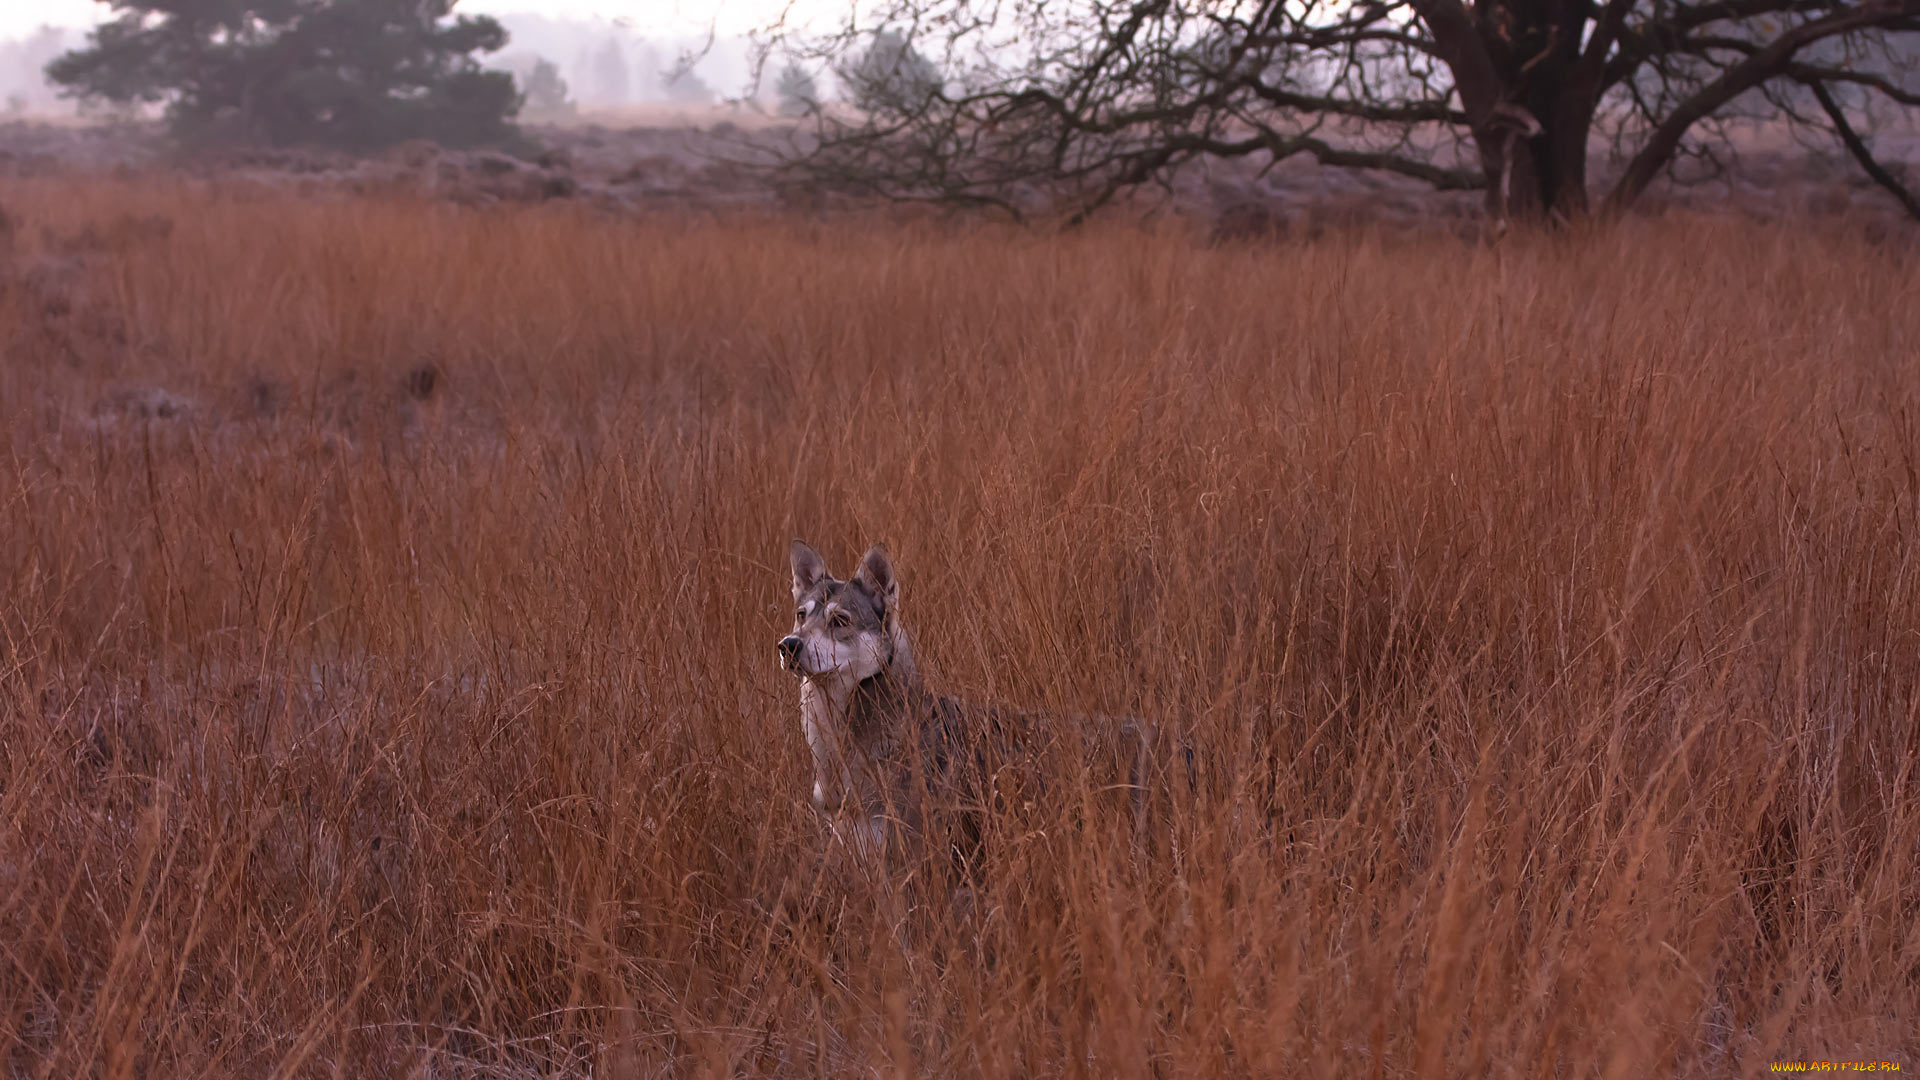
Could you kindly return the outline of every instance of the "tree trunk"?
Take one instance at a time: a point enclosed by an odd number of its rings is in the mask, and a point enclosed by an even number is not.
[[[1486,194],[1486,212],[1493,221],[1534,221],[1544,217],[1547,205],[1545,183],[1531,144],[1537,141],[1510,127],[1495,127],[1476,135],[1488,184]]]
[[[1586,143],[1592,132],[1607,49],[1629,0],[1608,0],[1600,14],[1590,0],[1481,0],[1469,8],[1457,0],[1412,0],[1449,70],[1471,122],[1488,186],[1485,207],[1499,221],[1539,221],[1577,217],[1587,212]]]
[[[1476,136],[1488,182],[1486,207],[1492,218],[1518,221],[1569,220],[1583,216],[1588,208],[1586,144],[1591,121],[1590,114],[1567,117],[1552,113],[1535,136],[1509,125],[1487,129]]]
[[[1568,220],[1587,212],[1587,143],[1597,102],[1600,68],[1611,33],[1585,41],[1593,7],[1584,0],[1500,0],[1467,8],[1452,0],[1418,0],[1417,5],[1452,71],[1466,111],[1473,119],[1475,139],[1488,183],[1487,210],[1495,220]],[[1611,0],[1610,15],[1623,0]]]
[[[1588,142],[1595,106],[1595,95],[1583,75],[1579,48],[1562,48],[1559,41],[1578,41],[1580,15],[1569,14],[1559,23],[1534,29],[1515,52],[1517,62],[1505,73],[1510,100],[1517,101],[1539,126],[1538,134],[1520,138],[1512,178],[1516,189],[1525,180],[1528,189],[1511,197],[1506,208],[1510,218],[1571,220],[1586,214],[1589,205],[1587,188]]]

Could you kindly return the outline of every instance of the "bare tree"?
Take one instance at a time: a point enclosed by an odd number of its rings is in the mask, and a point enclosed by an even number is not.
[[[1838,141],[1874,180],[1914,207],[1896,168],[1876,159],[1865,132],[1920,100],[1906,79],[1920,21],[1920,0],[885,0],[875,12],[826,32],[800,33],[783,24],[761,35],[763,49],[849,68],[879,45],[929,54],[940,73],[921,94],[877,96],[854,110],[821,110],[782,166],[811,178],[882,196],[1002,206],[1018,214],[1022,192],[1043,188],[1090,211],[1133,187],[1165,182],[1184,165],[1205,157],[1314,158],[1326,165],[1393,172],[1446,189],[1482,189],[1495,218],[1568,217],[1631,205],[1656,179],[1687,161],[1721,165],[1731,125],[1757,117]],[[1597,145],[1610,147],[1620,166],[1608,190],[1590,191],[1589,159]]]

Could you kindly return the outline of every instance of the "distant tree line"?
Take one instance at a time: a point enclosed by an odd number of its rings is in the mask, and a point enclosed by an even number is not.
[[[852,50],[829,65],[841,85],[843,100],[861,113],[874,114],[894,110],[909,110],[923,105],[927,98],[938,93],[944,80],[935,64],[914,47],[906,33],[883,27],[859,50]],[[819,112],[825,103],[816,75],[797,61],[789,60],[776,75],[773,88],[779,114],[799,118]]]

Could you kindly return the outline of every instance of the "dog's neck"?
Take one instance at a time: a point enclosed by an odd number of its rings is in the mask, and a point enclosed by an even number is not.
[[[852,797],[871,798],[876,792],[865,791],[861,776],[875,756],[902,737],[911,705],[923,691],[905,630],[895,620],[890,631],[888,660],[877,674],[859,682],[807,679],[801,683],[801,721],[815,765],[813,800],[824,812],[839,813]]]

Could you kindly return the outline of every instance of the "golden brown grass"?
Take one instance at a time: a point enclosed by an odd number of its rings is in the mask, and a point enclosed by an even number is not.
[[[1479,249],[1448,238],[1378,235],[1212,250],[1177,235],[615,221],[557,209],[485,213],[377,202],[238,201],[103,183],[10,185],[0,195],[19,220],[0,315],[0,1074],[21,1075],[1752,1076],[1778,1058],[1920,1061],[1920,563],[1919,262],[1841,234],[1667,221]],[[842,570],[870,539],[889,542],[903,577],[903,610],[941,690],[1036,708],[1140,714],[1186,732],[1203,762],[1198,789],[1163,784],[1158,827],[1176,842],[1137,850],[1068,753],[1041,802],[1000,812],[970,920],[822,878],[793,685],[772,662],[788,620],[785,541],[808,537]],[[424,363],[445,375],[424,402],[401,386]]]

